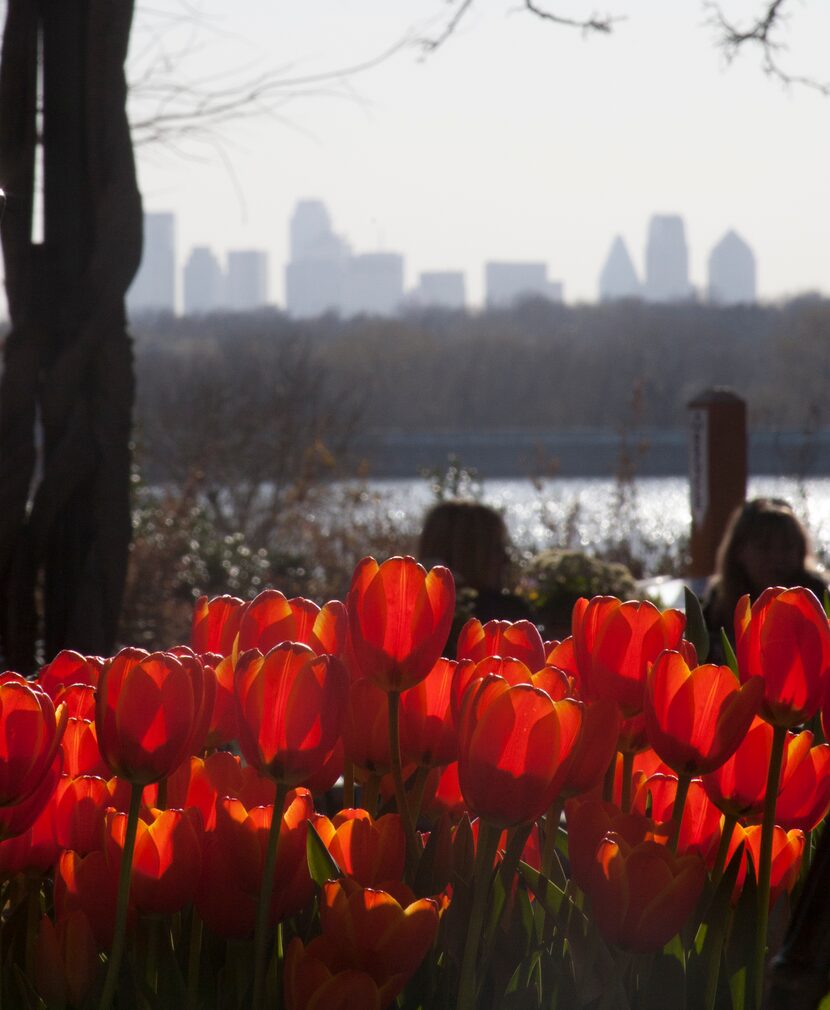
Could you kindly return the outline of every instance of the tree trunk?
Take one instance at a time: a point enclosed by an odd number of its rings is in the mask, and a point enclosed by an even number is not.
[[[25,673],[63,647],[107,655],[114,647],[125,576],[131,526],[129,504],[131,414],[134,388],[131,345],[126,329],[124,298],[141,256],[141,209],[127,119],[124,68],[134,0],[9,0],[0,71],[0,179],[8,198],[2,233],[11,328],[4,352],[4,370],[0,387],[0,635],[7,664]],[[43,242],[33,241],[39,92],[42,96]]]

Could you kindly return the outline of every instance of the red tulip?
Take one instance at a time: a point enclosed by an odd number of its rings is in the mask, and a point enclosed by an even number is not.
[[[400,717],[400,726],[402,759],[427,767],[444,766],[457,759],[457,735],[452,717],[451,694],[457,663],[441,657],[423,681],[403,693],[401,700]]]
[[[690,670],[680,652],[664,651],[657,657],[648,675],[645,699],[645,722],[649,740],[656,753],[678,774],[699,775],[713,770],[722,764],[734,753],[746,734],[760,704],[764,688],[763,680],[758,677],[749,678],[741,688],[729,667],[707,664]]]
[[[140,913],[167,915],[180,911],[194,899],[200,875],[201,861],[201,818],[195,810],[152,810],[149,821],[139,820],[132,866],[130,901]],[[107,839],[110,862],[119,866],[125,841],[127,815],[110,811],[107,817]]]
[[[797,828],[805,832],[811,831],[821,823],[830,808],[830,744],[820,744],[809,748],[802,746],[788,747],[786,768],[776,803],[775,823],[785,830]],[[812,733],[806,731],[798,736],[806,738],[805,742],[811,745],[813,738]]]
[[[194,683],[203,669],[201,664],[186,665],[169,653],[149,653],[139,649],[124,649],[105,664],[98,690],[96,713],[96,731],[102,756],[113,773],[133,784],[142,785],[158,781],[171,773],[189,756],[203,697],[203,683]]]
[[[284,641],[302,642],[318,655],[330,654],[338,656],[342,653],[347,632],[347,617],[345,607],[338,601],[331,601],[321,608],[309,600],[301,598],[288,600],[279,590],[269,589],[264,591],[244,607],[240,618],[238,652],[243,652],[254,647],[264,653]]]
[[[364,809],[341,810],[332,821],[322,817],[316,826],[319,834],[342,871],[354,879],[363,887],[382,887],[388,882],[399,882],[403,876],[406,856],[405,837],[399,815],[387,814],[375,820]]]
[[[388,694],[369,678],[363,677],[350,683],[349,698],[343,729],[345,756],[357,769],[379,774],[387,774],[391,768],[391,760],[389,734]]]
[[[773,728],[761,719],[755,718],[744,738],[734,753],[723,765],[702,777],[703,786],[712,801],[726,814],[737,817],[759,817],[763,812],[773,735]]]
[[[557,775],[559,784],[558,791],[566,797],[587,793],[601,783],[614,757],[621,721],[619,706],[609,698],[589,703],[579,703],[582,707],[580,731],[571,751]]]
[[[372,558],[364,558],[355,569],[347,601],[352,652],[361,671],[386,691],[403,691],[424,679],[441,655],[449,634],[455,609],[455,590],[451,572],[438,565],[428,573],[411,557],[394,557],[380,565]]]
[[[117,876],[102,850],[94,851],[83,857],[71,850],[66,850],[60,855],[55,869],[54,890],[56,916],[61,919],[81,910],[87,917],[99,949],[108,949],[112,944],[115,922],[117,891]]]
[[[242,600],[232,596],[226,595],[210,599],[206,596],[200,597],[195,604],[192,625],[191,641],[194,651],[199,654],[214,653],[224,657],[230,655],[239,629],[240,616],[245,605]]]
[[[61,848],[73,850],[82,855],[104,847],[104,815],[111,798],[105,780],[97,776],[85,776],[73,777],[63,776],[55,797],[55,835],[57,843]]]
[[[50,804],[59,782],[62,768],[62,758],[59,750],[46,773],[40,781],[37,787],[18,803],[0,807],[0,844],[5,844],[4,840],[11,839],[29,830],[40,817],[42,813]]]
[[[649,602],[630,601],[623,603],[613,597],[596,597],[591,600],[580,598],[574,606],[572,618],[573,645],[580,678],[580,687],[586,700],[594,700],[601,697],[611,697],[619,703],[625,716],[635,715],[642,710],[646,677],[649,666],[664,649],[678,649],[685,625],[685,616],[676,610],[660,611]]]
[[[502,828],[533,821],[544,813],[549,805],[549,791],[561,759],[559,721],[555,704],[545,692],[526,684],[511,686],[504,679],[490,675],[477,687],[466,694],[459,724],[459,782],[468,808],[491,823]]]
[[[533,673],[546,664],[544,643],[536,626],[527,620],[513,622],[498,620],[493,620],[483,624],[474,618],[466,622],[459,635],[456,652],[458,660],[471,659],[478,662],[490,656],[521,660]]]
[[[308,646],[284,641],[264,656],[254,649],[239,657],[235,675],[235,688],[238,706],[240,748],[247,761],[268,776],[291,787],[303,784],[321,768],[337,744],[348,699],[349,681],[345,668],[339,660],[329,655],[317,656]]]
[[[684,805],[676,849],[681,854],[696,852],[709,862],[713,862],[721,832],[721,812],[708,797],[699,778],[691,779]],[[658,840],[665,841],[670,833],[670,823],[674,810],[678,785],[677,775],[657,772],[645,778],[639,783],[633,799],[633,809],[644,814],[650,800],[652,818],[655,822]]]
[[[773,724],[790,727],[800,724],[812,717],[818,709],[830,669],[830,626],[820,603],[811,591],[800,587],[791,589],[772,587],[765,590],[752,606],[747,595],[740,600],[735,611],[736,649],[742,682],[756,675],[764,679],[765,692],[761,715]]]
[[[62,650],[55,657],[52,662],[41,668],[37,676],[37,683],[56,703],[61,689],[77,684],[89,686],[93,688],[97,686],[104,661],[99,657],[85,657],[72,650]]]
[[[799,828],[786,831],[776,824],[773,832],[770,890],[770,908],[772,908],[780,895],[784,892],[790,893],[798,880],[805,844],[805,835]],[[752,861],[757,875],[760,858],[762,829],[761,825],[754,825],[745,829],[744,835],[747,843],[748,854]]]
[[[63,734],[68,713],[65,706],[58,706],[57,712],[45,691],[16,674],[5,674],[0,681],[0,808],[20,804],[39,787],[50,770]]]
[[[285,963],[284,995],[286,1010],[353,1010],[358,1007],[362,1010],[383,1010],[395,999],[390,982],[382,990],[369,973],[352,968],[341,969],[329,968],[325,961],[309,948],[305,948],[300,937],[294,937],[288,947]]]
[[[639,813],[624,813],[612,803],[591,799],[587,800],[569,800],[565,806],[567,826],[568,852],[574,880],[586,894],[590,886],[597,848],[603,837],[610,832],[624,838],[631,847],[645,840],[654,838],[654,825],[652,820]]]
[[[652,841],[644,841],[632,847],[619,834],[609,833],[600,841],[595,854],[595,865],[588,891],[592,904],[593,916],[601,933],[607,941],[635,951],[647,953],[660,950],[685,924],[693,912],[702,892],[706,877],[705,865],[698,855],[674,856],[667,847]]]

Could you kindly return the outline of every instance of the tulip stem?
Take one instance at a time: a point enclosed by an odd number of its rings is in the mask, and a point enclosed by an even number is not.
[[[131,873],[139,813],[144,786],[132,782],[130,801],[120,869],[115,923],[112,949],[110,954],[106,978],[98,1010],[109,1010],[116,990],[124,950],[131,879]]]
[[[278,781],[276,794],[268,837],[261,889],[259,894],[254,944],[255,967],[253,999],[252,1006],[254,1010],[260,1010],[263,1004],[265,976],[268,962],[267,951],[268,923],[279,841],[284,808],[288,789],[284,782]]]
[[[378,801],[380,785],[380,778],[375,772],[369,773],[364,789],[361,802],[364,809],[368,811],[373,818],[377,817],[378,807]]]
[[[754,997],[756,1007],[760,1008],[763,995],[765,963],[770,896],[772,850],[774,833],[776,808],[787,731],[785,726],[774,726],[764,807],[758,871],[758,901],[754,971],[755,992]]]
[[[671,820],[671,829],[668,846],[672,853],[676,854],[680,835],[683,814],[692,777],[690,773],[683,773],[678,775],[678,780]]]
[[[203,936],[203,926],[202,919],[194,906],[191,917],[188,962],[187,995],[186,1010],[197,1010],[202,940]]]
[[[418,859],[418,842],[404,785],[402,771],[399,724],[400,691],[389,691],[388,698],[389,735],[393,778],[395,787],[396,803],[405,833],[407,848],[407,863],[409,871],[410,882],[414,875]]]
[[[564,805],[564,798],[560,796],[554,802],[546,815],[544,841],[541,864],[541,873],[548,881],[552,880],[554,862],[556,851],[556,844],[562,812]],[[537,908],[537,913],[540,923],[540,933],[546,940],[550,938],[546,932],[547,913],[543,903],[539,902]]]
[[[712,882],[715,888],[719,884],[725,868],[727,856],[729,848],[737,821],[737,816],[730,814],[725,814],[720,841],[712,871]]]
[[[623,755],[621,777],[621,810],[625,813],[629,813],[631,809],[632,795],[632,781],[634,758],[634,751],[626,750],[622,752]]]
[[[457,1006],[458,1010],[475,1010],[476,1000],[476,968],[477,954],[482,934],[493,866],[501,831],[496,827],[479,818],[479,824],[473,885],[473,902],[466,937],[461,967]]]
[[[355,799],[354,772],[353,763],[349,760],[344,761],[343,782],[343,809],[350,809],[354,808]]]
[[[429,769],[421,764],[417,770],[414,783],[410,797],[410,809],[413,825],[417,829],[418,820],[420,815]]]

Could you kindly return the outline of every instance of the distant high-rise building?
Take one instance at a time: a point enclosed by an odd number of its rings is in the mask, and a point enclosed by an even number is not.
[[[708,301],[721,304],[753,303],[756,299],[756,260],[751,248],[735,231],[729,230],[712,250],[708,262]]]
[[[176,303],[175,266],[175,215],[169,212],[144,213],[144,233],[141,265],[127,295],[128,308],[132,313],[149,312],[175,312]]]
[[[234,250],[228,252],[226,286],[226,303],[229,308],[236,311],[247,311],[262,307],[268,303],[268,254],[260,250]]]
[[[329,311],[342,311],[344,307],[344,296],[347,266],[350,256],[349,244],[333,231],[328,211],[322,201],[309,199],[297,202],[289,227],[290,260],[285,269],[286,306],[289,313],[297,317],[313,317]]]
[[[192,248],[184,269],[183,278],[183,298],[185,314],[209,313],[221,307],[224,302],[224,276],[220,263],[211,249],[205,245]]]
[[[401,254],[390,252],[374,252],[356,255],[349,258],[346,267],[346,281],[344,293],[344,311],[349,314],[363,313],[385,315],[394,314],[399,310],[403,299],[404,260]]]
[[[419,274],[419,283],[413,294],[413,299],[418,305],[427,306],[434,306],[453,309],[464,309],[466,302],[465,277],[463,273],[459,271],[430,271]]]
[[[540,262],[487,262],[485,266],[485,299],[488,307],[508,307],[521,298],[537,296],[554,301],[562,301],[562,283],[547,280],[547,264]]]
[[[348,256],[350,251],[347,243],[333,231],[328,210],[322,201],[314,199],[307,199],[298,201],[290,222],[290,262],[313,260],[338,260]]]
[[[654,215],[650,222],[646,256],[645,297],[651,301],[662,302],[681,301],[689,298],[692,293],[688,272],[688,256],[683,219],[677,215]]]
[[[618,235],[614,239],[600,274],[599,281],[599,296],[602,301],[637,297],[642,294],[641,285],[626,245],[622,237]]]

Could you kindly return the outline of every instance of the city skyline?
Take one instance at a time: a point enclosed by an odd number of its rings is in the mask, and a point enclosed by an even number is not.
[[[175,215],[169,211],[145,213],[145,253],[138,276],[129,292],[128,303],[133,310],[174,311],[190,314],[222,310],[250,310],[270,303],[301,319],[334,311],[346,316],[362,313],[392,315],[409,306],[438,306],[470,309],[507,307],[520,297],[535,296],[566,302],[563,281],[549,277],[548,264],[541,261],[489,260],[482,264],[485,297],[479,306],[466,299],[467,278],[463,270],[422,270],[415,281],[406,282],[406,254],[399,251],[355,250],[347,237],[336,231],[327,205],[320,198],[306,198],[297,202],[287,226],[290,258],[284,265],[285,301],[269,298],[267,250],[227,250],[227,270],[210,246],[192,246],[182,267],[183,254],[176,256]],[[697,300],[726,305],[757,301],[756,263],[752,247],[732,229],[728,229],[708,253],[706,279],[694,284],[689,276],[689,250],[685,236],[685,222],[680,215],[652,214],[647,225],[648,237],[641,271],[637,270],[623,237],[615,236],[597,278],[597,293],[589,302],[635,297],[654,302]],[[180,277],[181,297],[174,295]]]
[[[291,88],[273,114],[222,127],[201,148],[184,139],[186,160],[152,145],[138,149],[139,177],[147,209],[177,209],[182,250],[197,245],[268,249],[273,298],[284,303],[282,268],[289,255],[283,226],[298,198],[321,195],[356,249],[405,250],[408,288],[426,271],[463,270],[470,304],[481,305],[484,283],[482,264],[491,259],[547,263],[571,302],[596,298],[596,280],[614,234],[622,235],[641,274],[650,213],[680,213],[686,222],[690,277],[698,288],[707,286],[707,254],[730,228],[750,242],[760,263],[756,288],[762,301],[830,288],[826,236],[830,230],[830,202],[825,197],[830,135],[823,127],[830,99],[764,75],[751,48],[727,66],[702,2],[654,6],[646,0],[609,0],[607,14],[623,17],[609,36],[583,36],[497,1],[475,5],[448,42],[432,54],[408,44],[358,74]],[[244,0],[232,8],[216,0],[199,0],[207,31],[174,63],[179,79],[210,80],[216,69],[284,67],[286,81],[365,64],[407,38],[438,35],[450,12],[444,0],[325,0],[287,10],[264,0]],[[811,4],[795,11],[782,28],[786,69],[821,78],[824,66],[822,40],[830,36],[830,6]],[[725,0],[726,12],[742,25],[752,15],[754,4]],[[173,0],[160,0],[154,8],[173,8]],[[136,95],[136,119],[144,108]]]

